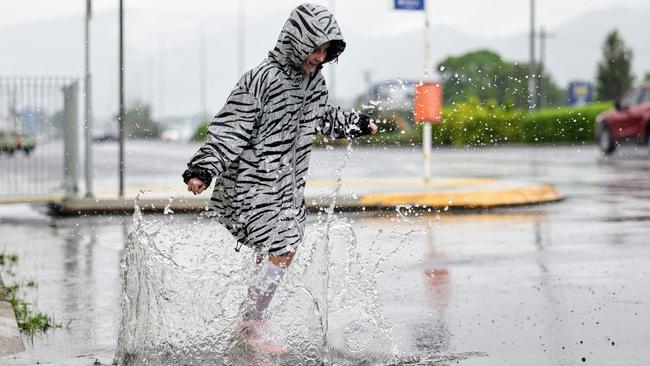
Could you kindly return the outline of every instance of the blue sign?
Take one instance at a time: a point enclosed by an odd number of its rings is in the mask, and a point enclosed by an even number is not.
[[[394,0],[394,9],[399,10],[416,10],[421,11],[425,9],[425,0]]]
[[[589,104],[593,101],[594,87],[593,83],[589,82],[578,81],[570,82],[567,90],[568,98],[568,104],[571,106],[580,106]]]

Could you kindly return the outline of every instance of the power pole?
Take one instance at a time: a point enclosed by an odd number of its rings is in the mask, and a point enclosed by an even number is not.
[[[535,96],[536,92],[535,73],[536,68],[535,65],[535,40],[536,36],[535,31],[535,0],[530,0],[530,28],[529,49],[530,53],[529,62],[530,62],[529,69],[528,82],[529,106],[529,110],[535,109]]]
[[[123,32],[123,0],[119,0],[119,80],[119,101],[118,124],[118,130],[119,150],[118,154],[119,186],[119,197],[124,198],[124,172],[125,168],[124,159],[124,120],[125,116],[124,99],[124,67]]]
[[[330,104],[337,105],[336,100],[336,66],[334,62],[330,62],[329,67],[329,86]],[[333,14],[335,10],[335,0],[330,0],[330,12]]]
[[[207,91],[206,76],[206,62],[207,64],[206,55],[206,45],[205,24],[205,20],[202,20],[200,26],[200,42],[199,59],[200,63],[199,72],[199,89],[200,110],[199,117],[201,123],[205,122],[206,118]]]
[[[158,60],[158,70],[157,68],[158,76],[158,108],[159,118],[162,119],[165,112],[166,98],[166,65],[165,61],[166,55],[166,39],[164,33],[160,39],[160,48]]]
[[[543,108],[546,103],[546,98],[548,82],[547,78],[545,77],[546,65],[545,61],[546,57],[546,40],[549,38],[553,38],[552,34],[547,33],[543,26],[540,29],[539,37],[540,41],[540,60],[539,64],[540,72],[540,83],[539,87],[540,99],[539,106]]]
[[[239,33],[238,56],[238,72],[240,78],[244,72],[245,59],[244,61],[245,55],[245,0],[238,0],[239,8]]]
[[[84,102],[84,122],[85,132],[84,136],[85,148],[84,160],[85,182],[86,190],[85,197],[93,197],[92,176],[92,150],[91,146],[92,142],[92,95],[90,65],[90,22],[92,13],[91,0],[87,0],[86,3],[85,30],[85,50],[84,54],[85,62]]]

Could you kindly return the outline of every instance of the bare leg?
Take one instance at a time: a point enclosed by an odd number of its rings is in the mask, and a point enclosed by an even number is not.
[[[282,268],[288,268],[288,267],[291,263],[294,257],[296,252],[295,251],[291,251],[281,256],[269,256],[269,261],[275,265]]]
[[[268,330],[268,324],[264,318],[264,312],[269,307],[279,283],[283,276],[287,268],[292,262],[295,252],[291,252],[281,256],[269,256],[269,262],[263,265],[263,255],[257,255],[255,259],[258,267],[253,282],[248,289],[248,304],[243,316],[244,321],[242,331],[246,338],[248,344],[258,351],[268,354],[280,353],[287,352],[284,346],[266,338],[265,334]]]
[[[279,256],[269,256],[269,263],[262,268],[258,268],[258,273],[252,284],[248,290],[248,308],[244,314],[244,320],[258,320],[262,318],[264,311],[268,308],[278,286],[286,270],[291,263],[295,254],[295,250],[286,254]],[[259,254],[256,258],[257,266],[261,265],[263,257]]]

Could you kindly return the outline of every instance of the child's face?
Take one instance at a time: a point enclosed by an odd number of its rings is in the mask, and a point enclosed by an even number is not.
[[[301,65],[301,69],[305,75],[310,74],[315,71],[318,66],[323,63],[325,59],[327,54],[327,50],[330,45],[330,41],[324,43],[318,47],[308,55]]]

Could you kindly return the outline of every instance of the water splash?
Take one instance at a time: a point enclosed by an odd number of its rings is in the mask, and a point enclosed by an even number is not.
[[[337,185],[332,194],[332,203],[323,215],[319,215],[317,224],[308,226],[307,234],[268,311],[272,328],[269,332],[274,339],[286,345],[288,352],[278,355],[261,354],[242,340],[241,332],[248,287],[254,277],[256,253],[246,247],[239,253],[234,253],[235,240],[227,230],[206,213],[192,218],[174,216],[170,210],[165,210],[165,215],[143,215],[138,205],[140,195],[135,199],[134,228],[125,248],[121,265],[123,284],[122,303],[123,318],[120,328],[116,360],[119,365],[379,365],[396,364],[390,324],[383,318],[378,289],[379,268],[408,241],[410,234],[401,237],[396,248],[382,248],[386,233],[380,230],[370,244],[370,254],[361,252],[351,222],[335,213],[336,198],[341,188],[342,175],[353,149],[349,144],[345,157],[337,173]]]

